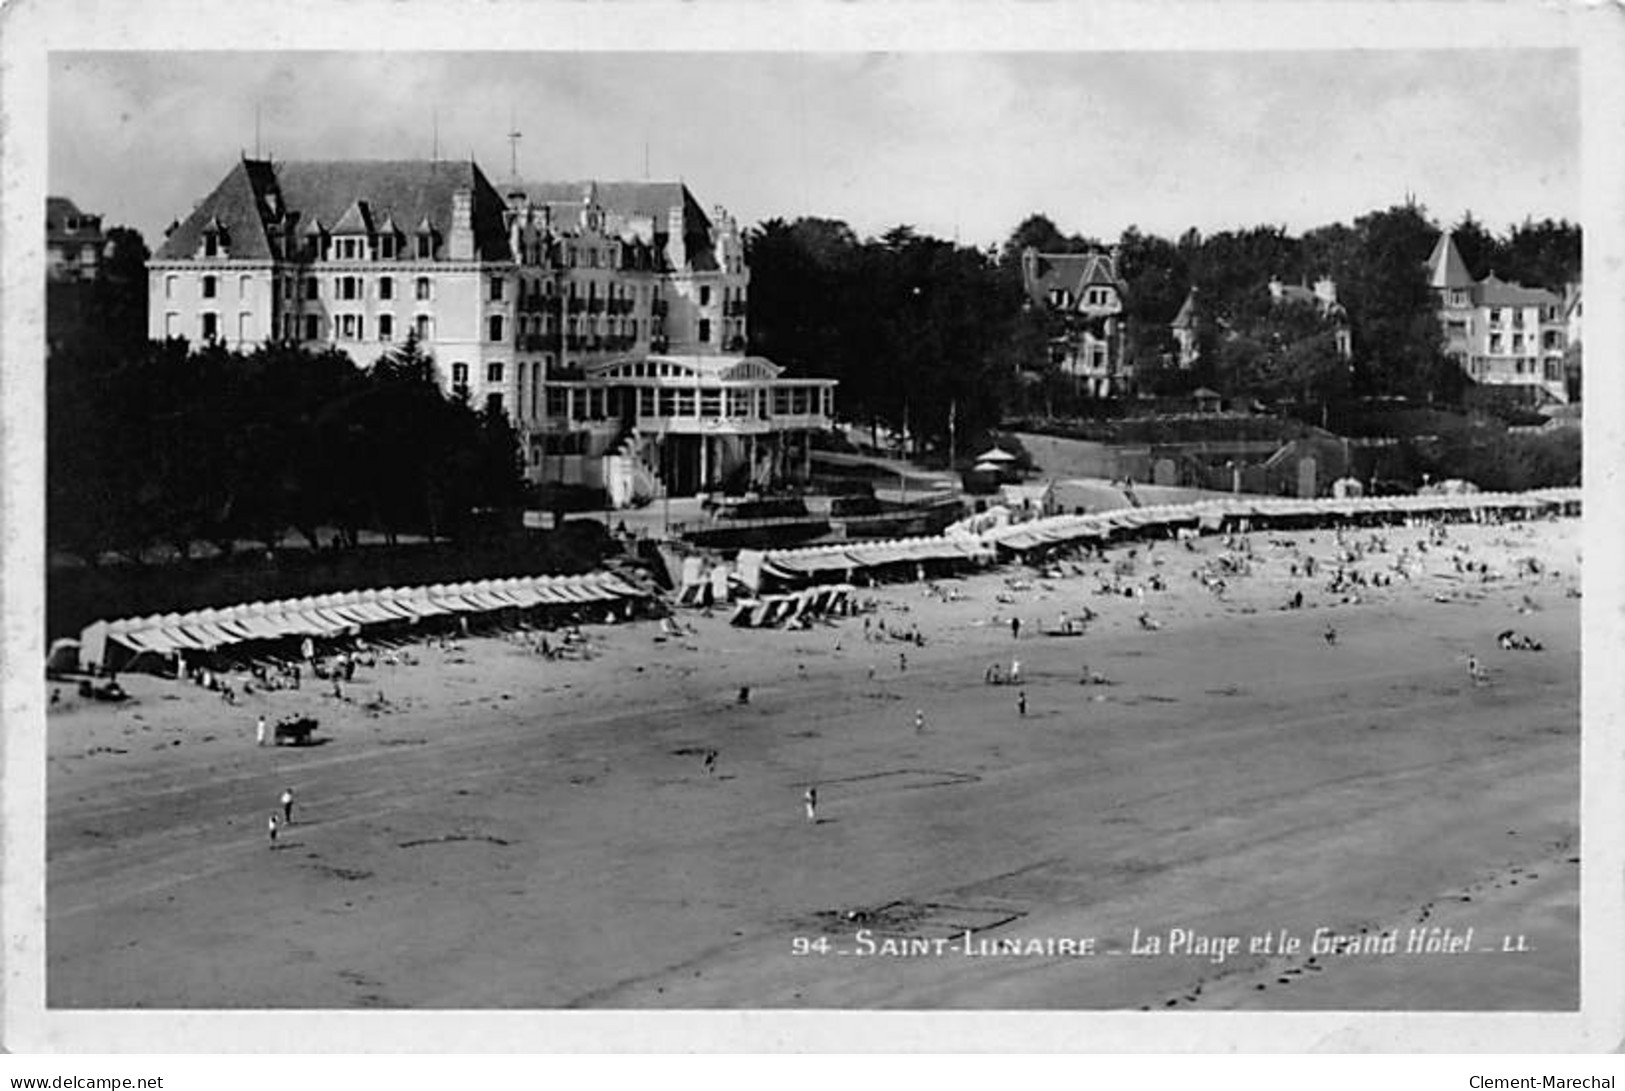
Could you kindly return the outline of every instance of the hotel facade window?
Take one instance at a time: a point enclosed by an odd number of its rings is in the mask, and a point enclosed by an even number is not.
[[[391,300],[394,298],[393,287],[393,278],[389,276],[384,276],[379,279],[378,286],[378,298],[381,300]]]
[[[391,342],[393,338],[393,315],[387,314],[378,315],[378,341],[383,342]]]

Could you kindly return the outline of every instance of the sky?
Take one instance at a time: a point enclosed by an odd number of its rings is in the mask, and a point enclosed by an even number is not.
[[[707,210],[721,204],[744,225],[808,215],[844,220],[863,236],[900,224],[977,247],[1002,242],[1027,215],[1043,212],[1065,232],[1112,239],[1130,224],[1165,236],[1273,223],[1295,233],[1416,198],[1440,222],[1453,223],[1469,210],[1494,231],[1531,217],[1580,219],[1579,66],[1574,52],[1558,48],[1372,51],[979,53],[975,52],[57,52],[48,62],[48,190],[157,241],[247,153],[286,159],[429,158],[456,158],[472,155],[495,186],[508,181],[516,129],[518,174],[526,180],[681,179]]]

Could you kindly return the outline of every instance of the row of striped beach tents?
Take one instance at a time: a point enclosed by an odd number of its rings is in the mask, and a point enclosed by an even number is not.
[[[1148,530],[1162,532],[1175,527],[1191,527],[1200,531],[1216,532],[1244,521],[1255,528],[1312,526],[1351,520],[1377,520],[1491,513],[1531,516],[1553,513],[1579,514],[1580,494],[1578,487],[1514,493],[1462,493],[1376,497],[1289,499],[1237,497],[1080,515],[1061,515],[993,528],[981,535],[981,540],[1003,551],[1019,554],[1091,539],[1134,538]]]
[[[1021,555],[1091,540],[1132,539],[1182,526],[1212,533],[1246,522],[1252,528],[1316,526],[1351,520],[1444,516],[1494,512],[1528,517],[1552,513],[1578,515],[1582,490],[1570,487],[1513,493],[1486,492],[1374,497],[1291,499],[1243,496],[1076,515],[1059,515],[989,528],[982,533],[912,538],[873,543],[852,543],[787,550],[740,551],[740,576],[752,590],[845,580],[896,564],[986,565],[1000,556]]]
[[[114,668],[145,652],[166,657],[181,653],[214,651],[242,643],[299,638],[333,638],[374,628],[412,625],[431,619],[512,611],[561,610],[647,599],[649,593],[608,572],[570,576],[517,577],[404,588],[371,589],[136,618],[96,621],[82,630],[79,643],[81,664],[87,668]]]
[[[752,592],[770,584],[816,583],[861,572],[871,572],[891,566],[928,566],[933,569],[986,565],[994,559],[992,548],[978,539],[966,537],[929,536],[766,551],[741,550],[738,556],[738,577]]]

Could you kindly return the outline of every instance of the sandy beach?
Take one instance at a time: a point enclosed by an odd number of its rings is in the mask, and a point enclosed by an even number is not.
[[[1424,529],[1383,529],[1387,549],[1350,566],[1393,582],[1329,592],[1339,546],[1331,532],[1250,534],[1250,553],[1221,537],[1120,548],[1055,579],[1013,565],[959,580],[864,589],[877,610],[797,632],[730,628],[724,611],[678,613],[692,634],[665,638],[656,622],[590,627],[591,659],[552,662],[502,635],[415,646],[416,664],[362,669],[339,700],[326,685],[250,695],[233,706],[192,685],[135,674],[120,678],[135,699],[121,706],[87,704],[67,686],[48,718],[47,1004],[54,1008],[810,1008],[1575,1010],[1579,1000],[1579,523],[1450,525],[1447,542],[1416,553]],[[322,746],[255,746],[258,714],[317,716]],[[284,786],[296,790],[294,822],[270,848],[265,822]],[[1062,614],[1095,614],[1083,636],[1044,636]],[[1217,594],[1206,582],[1226,556],[1248,562]],[[1020,659],[1021,685],[988,685],[987,669]],[[1540,641],[1540,652],[1498,647],[1506,628]],[[923,635],[923,645],[864,635],[870,629]],[[1490,575],[1455,570],[1456,546]],[[818,822],[803,814],[807,786],[818,787]]]

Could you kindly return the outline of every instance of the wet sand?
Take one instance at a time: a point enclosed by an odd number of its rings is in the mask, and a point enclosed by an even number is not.
[[[1579,652],[1576,522],[1449,528],[1502,578],[1461,577],[1437,548],[1412,576],[1343,603],[1317,578],[1291,577],[1285,541],[1330,562],[1332,534],[1252,534],[1254,568],[1217,598],[1191,572],[1226,551],[1220,538],[1140,552],[1134,583],[1160,572],[1168,587],[1138,600],[1095,593],[1126,546],[1086,574],[1047,580],[1013,567],[947,583],[957,602],[908,584],[872,590],[880,622],[925,634],[925,647],[865,640],[862,617],[795,632],[730,629],[724,615],[680,614],[695,635],[661,640],[654,622],[592,628],[593,659],[550,662],[501,637],[465,639],[454,653],[419,645],[417,665],[361,670],[342,702],[320,687],[253,695],[233,707],[192,686],[132,674],[132,704],[88,707],[70,692],[48,718],[48,1006],[59,1008],[481,1008],[632,1007],[1573,1010],[1578,1004]],[[1453,953],[1313,954],[1316,929],[1370,943],[1437,927],[1472,943]],[[324,746],[256,748],[254,716],[317,715]],[[296,823],[269,849],[264,824],[285,784],[297,791]],[[1018,687],[984,684],[988,664],[1020,658],[1028,711],[1017,712]],[[1087,606],[1099,615],[1082,637],[1046,637],[1038,631]],[[1510,627],[1544,642],[1544,652],[1502,651],[1493,638]],[[1423,532],[1387,530],[1391,551],[1356,566],[1374,572]],[[805,820],[802,792],[818,784],[819,822]],[[1538,556],[1548,571],[1519,579],[1513,561]],[[1469,651],[1488,669],[1486,685],[1468,679]],[[1304,609],[1278,609],[1300,587]],[[363,707],[382,688],[386,710]]]

